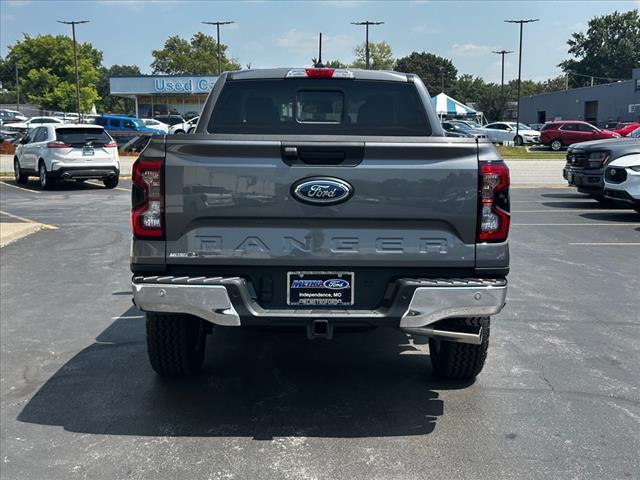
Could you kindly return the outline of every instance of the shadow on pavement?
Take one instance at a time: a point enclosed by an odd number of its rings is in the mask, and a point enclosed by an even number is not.
[[[80,190],[96,190],[105,189],[100,180],[90,180],[96,183],[83,182],[79,182],[71,180],[66,180],[64,181],[58,181],[54,187],[49,191],[53,192],[57,190],[63,191]],[[36,179],[30,178],[26,184],[18,184],[14,179],[8,180],[3,180],[3,182],[28,190],[37,191],[42,191]]]
[[[443,402],[432,388],[463,388],[469,384],[435,384],[431,376],[427,355],[415,349],[405,334],[391,328],[356,334],[337,334],[333,341],[308,341],[302,332],[281,332],[226,328],[217,329],[209,338],[206,365],[202,374],[194,379],[168,381],[156,376],[148,364],[144,334],[144,322],[138,309],[131,308],[102,333],[94,343],[79,353],[53,375],[30,400],[18,417],[21,422],[60,426],[69,431],[86,433],[149,436],[239,436],[267,440],[277,436],[354,437],[424,435],[433,431],[438,416],[443,415]]]
[[[620,212],[592,212],[580,214],[581,217],[594,220],[598,220],[610,222],[616,222],[629,223],[640,222],[640,214],[629,208],[627,209],[621,209]]]

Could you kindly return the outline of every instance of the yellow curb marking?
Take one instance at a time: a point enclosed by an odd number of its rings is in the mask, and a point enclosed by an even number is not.
[[[0,214],[19,220],[26,223],[33,224],[38,224],[40,225],[42,229],[47,229],[54,230],[59,228],[57,226],[36,222],[32,220],[0,210]]]

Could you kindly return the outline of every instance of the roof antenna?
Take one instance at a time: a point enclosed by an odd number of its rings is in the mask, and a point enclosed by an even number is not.
[[[313,66],[316,68],[324,68],[324,66],[322,62],[322,34],[320,31],[319,36],[319,44],[318,49],[319,47],[318,59],[315,65]]]

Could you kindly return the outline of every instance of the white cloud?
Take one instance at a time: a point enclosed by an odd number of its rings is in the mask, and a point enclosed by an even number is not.
[[[498,47],[486,45],[480,45],[472,43],[459,44],[457,43],[452,45],[451,49],[451,53],[455,55],[464,56],[482,56],[492,53],[490,52]]]
[[[431,26],[424,24],[420,24],[422,25],[416,25],[412,27],[411,28],[411,32],[414,33],[418,33],[433,34],[440,33],[442,30],[439,28]]]

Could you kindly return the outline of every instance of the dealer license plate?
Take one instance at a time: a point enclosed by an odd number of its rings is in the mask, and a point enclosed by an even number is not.
[[[352,306],[354,303],[354,272],[329,272],[325,271],[317,272],[304,272],[287,272],[287,304],[291,306],[309,307],[320,306],[336,306],[341,307]]]

